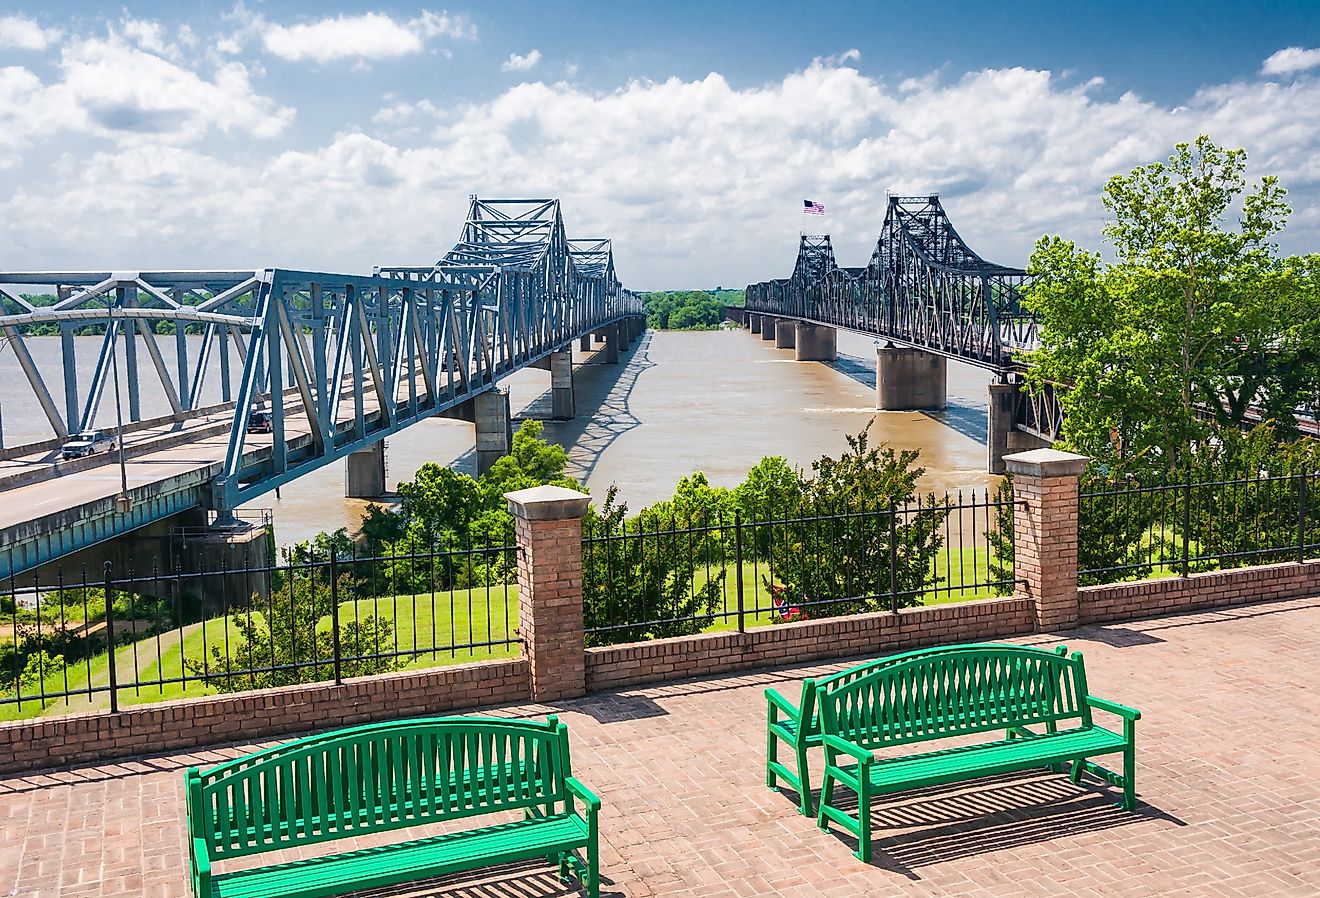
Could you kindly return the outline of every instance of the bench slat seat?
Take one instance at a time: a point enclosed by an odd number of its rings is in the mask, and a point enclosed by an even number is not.
[[[508,863],[585,847],[588,843],[587,826],[576,816],[522,820],[402,843],[216,876],[212,881],[212,898],[322,898],[471,869],[476,862],[486,865]]]
[[[1019,738],[948,749],[887,760],[878,758],[870,767],[870,783],[879,794],[1012,772],[1124,750],[1126,742],[1121,735],[1100,727],[1053,733],[1047,739]]]
[[[835,822],[858,838],[857,857],[868,863],[871,856],[871,799],[878,795],[1041,767],[1059,772],[1066,761],[1075,783],[1087,772],[1123,789],[1122,808],[1135,808],[1135,722],[1141,717],[1137,710],[1089,695],[1081,653],[1008,645],[972,644],[900,656],[857,677],[816,693],[825,761],[817,821],[822,830]],[[1122,734],[1094,723],[1093,709],[1122,718]],[[853,791],[857,797],[856,814],[834,801],[836,786]],[[1122,752],[1122,773],[1107,769],[1089,759]],[[952,747],[912,751],[916,744],[959,739]],[[969,737],[982,736],[981,741],[969,745]],[[1002,733],[1003,739],[984,738]]]

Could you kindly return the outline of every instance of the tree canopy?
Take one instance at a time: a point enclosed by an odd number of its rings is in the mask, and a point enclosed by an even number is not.
[[[641,294],[648,318],[648,326],[657,329],[688,330],[714,330],[720,327],[724,319],[724,306],[741,306],[744,302],[744,291],[718,289],[710,291],[702,290],[651,292]]]
[[[1296,410],[1313,402],[1320,384],[1320,256],[1283,258],[1273,240],[1285,226],[1289,212],[1283,188],[1269,175],[1248,186],[1245,150],[1222,148],[1203,135],[1192,144],[1179,144],[1167,161],[1151,163],[1110,178],[1102,198],[1110,216],[1103,232],[1112,248],[1112,261],[1055,235],[1041,238],[1027,268],[1033,280],[1025,301],[1041,322],[1041,348],[1031,355],[1028,382],[1033,389],[1056,385],[1064,412],[1063,444],[1116,465],[1172,469],[1189,448],[1205,442],[1217,425],[1238,428],[1250,420],[1271,419],[1282,436],[1296,432]]]

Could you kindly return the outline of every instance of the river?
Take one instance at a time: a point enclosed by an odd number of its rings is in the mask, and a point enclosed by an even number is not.
[[[846,448],[845,435],[858,432],[875,418],[871,436],[899,448],[919,449],[923,491],[983,490],[996,479],[986,473],[986,417],[988,372],[951,361],[948,366],[948,409],[940,412],[875,412],[875,359],[873,338],[840,331],[838,363],[794,362],[792,353],[743,329],[708,332],[647,331],[617,366],[598,363],[590,353],[575,373],[578,418],[568,422],[546,422],[545,436],[569,450],[569,473],[599,498],[612,482],[619,485],[619,497],[634,509],[669,496],[682,476],[700,469],[715,486],[735,486],[764,455],[780,455],[804,469],[823,454],[837,455]],[[343,498],[344,464],[341,460],[251,503],[272,510],[279,544],[307,540],[318,531],[357,527],[368,502]],[[390,490],[430,460],[474,473],[472,424],[432,418],[388,439],[387,480]],[[0,408],[5,446],[52,436],[8,346],[0,355]],[[525,370],[505,379],[515,417],[547,417],[550,408],[548,371]],[[29,347],[59,403],[59,338],[28,338]],[[99,338],[77,338],[79,378],[90,378]],[[169,411],[161,392],[143,385],[143,417]],[[114,426],[113,400],[108,390],[97,423]],[[204,401],[218,401],[218,375],[213,375]],[[161,350],[173,372],[172,340],[162,339]],[[144,377],[152,370],[143,352]]]

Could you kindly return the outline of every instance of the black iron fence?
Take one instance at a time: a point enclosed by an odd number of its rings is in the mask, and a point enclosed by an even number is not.
[[[684,518],[649,513],[630,521],[610,524],[590,517],[584,524],[583,591],[588,644],[600,645],[797,620],[990,597],[1011,593],[1016,583],[1013,567],[1013,503],[976,491],[916,501],[826,512],[814,509],[750,518],[737,511]]]
[[[515,546],[511,534],[491,545],[417,546],[374,556],[335,551],[292,555],[279,564],[239,564],[189,572],[154,569],[147,573],[106,569],[12,578],[0,600],[0,719],[32,716],[57,703],[65,710],[117,710],[121,705],[298,683],[339,682],[346,677],[518,654]]]
[[[1125,482],[1084,490],[1079,497],[1079,584],[1088,585],[1163,576],[1186,576],[1194,572],[1302,560],[1315,557],[1320,549],[1320,496],[1314,472],[1289,475],[1257,476],[1207,481],[1185,480],[1154,485]]]

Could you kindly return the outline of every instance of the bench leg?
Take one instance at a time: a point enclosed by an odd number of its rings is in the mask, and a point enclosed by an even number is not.
[[[867,771],[859,771],[859,779],[860,791],[858,797],[859,844],[856,855],[863,863],[870,864],[872,857],[871,836],[870,787]]]
[[[1135,746],[1130,744],[1124,751],[1124,781],[1123,785],[1124,791],[1123,806],[1124,810],[1135,811]]]
[[[796,749],[796,754],[800,792],[799,808],[802,814],[808,817],[812,816],[812,806],[811,791],[807,761],[807,753],[805,745],[801,745]]]
[[[570,854],[567,852],[562,852],[557,856],[557,860],[559,871],[559,878],[562,883],[568,883],[571,879],[569,871],[569,860]]]
[[[598,848],[598,844],[592,844],[588,849],[587,894],[589,898],[599,898],[599,871]]]
[[[778,784],[773,765],[778,762],[778,739],[767,724],[767,745],[766,784],[771,790],[778,791]]]

